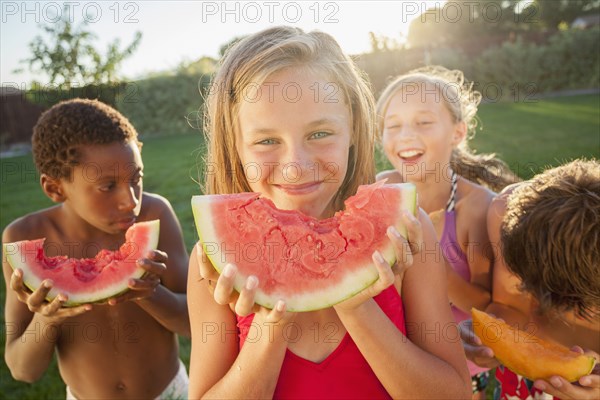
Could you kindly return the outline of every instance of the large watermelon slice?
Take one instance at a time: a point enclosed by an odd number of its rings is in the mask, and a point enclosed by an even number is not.
[[[68,294],[68,299],[63,305],[72,306],[84,303],[98,302],[117,295],[128,290],[128,280],[139,278],[146,272],[136,264],[137,260],[146,256],[147,252],[157,248],[160,228],[159,220],[136,223],[129,228],[125,235],[125,242],[117,251],[101,250],[94,258],[86,259],[76,259],[65,256],[46,257],[44,253],[44,238],[30,241],[22,241],[4,244],[3,251],[9,263],[13,269],[20,268],[23,272],[23,283],[32,290],[38,288],[45,279],[51,279],[54,283],[52,290],[48,293],[47,300],[51,301],[60,293]]]
[[[409,210],[414,216],[416,212],[416,187],[410,183],[386,185],[380,182],[375,184],[360,186],[356,195],[345,200],[345,211],[339,211],[331,218],[320,220],[307,216],[298,211],[280,210],[269,200],[256,193],[192,196],[192,209],[203,250],[220,273],[227,263],[234,263],[239,270],[234,287],[240,292],[247,277],[254,274],[260,281],[255,299],[257,303],[272,309],[279,299],[285,300],[289,311],[309,311],[328,307],[348,298],[374,283],[378,274],[371,257],[377,249],[391,265],[395,260],[395,253],[391,242],[385,232],[392,224],[406,237],[406,230],[400,221],[400,215],[403,210]]]

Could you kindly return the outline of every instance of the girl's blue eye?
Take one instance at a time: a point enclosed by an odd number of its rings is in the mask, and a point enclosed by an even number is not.
[[[275,140],[273,139],[267,139],[260,141],[256,144],[265,145],[271,145],[276,144]]]
[[[322,131],[318,131],[320,132],[316,132],[311,136],[316,139],[326,137],[330,135],[330,133]]]

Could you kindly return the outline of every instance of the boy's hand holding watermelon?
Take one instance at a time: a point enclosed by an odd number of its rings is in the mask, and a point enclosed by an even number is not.
[[[48,323],[59,323],[70,317],[82,314],[92,309],[92,304],[85,304],[74,307],[64,308],[63,304],[67,299],[65,295],[61,293],[50,302],[46,302],[46,298],[53,286],[52,280],[46,280],[33,292],[27,289],[23,282],[23,271],[20,269],[16,269],[11,276],[10,281],[10,288],[15,292],[18,299],[27,305],[30,311],[40,314],[46,319]]]
[[[137,261],[138,265],[147,272],[139,279],[131,279],[128,286],[130,290],[114,298],[108,300],[108,305],[113,305],[124,302],[129,300],[133,300],[137,301],[149,298],[154,295],[163,275],[167,268],[165,264],[168,260],[168,256],[165,252],[158,250],[153,250],[148,253],[147,257]]]

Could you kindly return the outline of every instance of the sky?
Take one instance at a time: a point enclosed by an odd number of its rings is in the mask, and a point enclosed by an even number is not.
[[[120,73],[125,79],[136,79],[152,72],[168,70],[177,67],[180,63],[193,61],[203,56],[217,57],[220,46],[237,36],[253,33],[271,26],[284,25],[296,26],[308,31],[316,29],[332,34],[348,54],[356,54],[370,50],[369,31],[399,40],[407,35],[410,22],[431,7],[443,5],[445,1],[269,1],[71,1],[64,2],[43,1],[1,1],[0,53],[0,79],[2,86],[29,88],[29,83],[33,78],[45,83],[48,78],[28,72],[26,65],[18,63],[29,56],[28,44],[38,35],[44,36],[39,24],[51,24],[57,21],[58,15],[64,13],[64,4],[68,7],[68,16],[76,25],[85,19],[88,23],[88,29],[97,35],[95,46],[103,54],[108,44],[118,38],[123,46],[133,40],[136,31],[141,31],[143,35],[140,46],[135,53],[121,64]],[[21,74],[13,71],[20,67],[24,69]]]

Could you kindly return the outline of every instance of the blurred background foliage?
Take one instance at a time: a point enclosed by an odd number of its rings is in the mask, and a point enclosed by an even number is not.
[[[478,1],[451,1],[438,8],[428,10],[412,22],[407,37],[385,37],[370,33],[371,51],[352,56],[368,76],[376,97],[393,77],[418,67],[435,64],[463,70],[488,102],[530,100],[548,92],[600,87],[600,0],[482,0]],[[134,51],[139,41],[137,35],[132,43],[121,50],[118,43],[113,43],[104,56],[94,48],[85,26],[74,27],[65,23],[51,32],[50,42],[65,43],[65,37],[79,38],[80,52],[72,40],[68,51],[59,52],[52,57],[66,57],[71,54],[70,63],[57,63],[65,66],[63,72],[52,70],[51,82],[65,82],[45,86],[34,82],[24,96],[29,103],[44,109],[62,100],[75,97],[97,98],[115,107],[129,118],[143,136],[173,135],[193,132],[201,127],[203,99],[210,85],[210,78],[219,61],[205,55],[194,61],[184,62],[172,70],[155,72],[135,81],[124,81],[118,74],[119,63]],[[86,75],[85,86],[75,87],[69,80],[73,73],[84,69],[73,66],[73,54],[95,54],[101,59]],[[241,37],[236,37],[220,46],[221,55]],[[41,63],[32,52],[32,58],[24,61],[31,68]],[[18,141],[3,131],[2,144]],[[38,37],[30,45],[33,51],[43,40]]]

